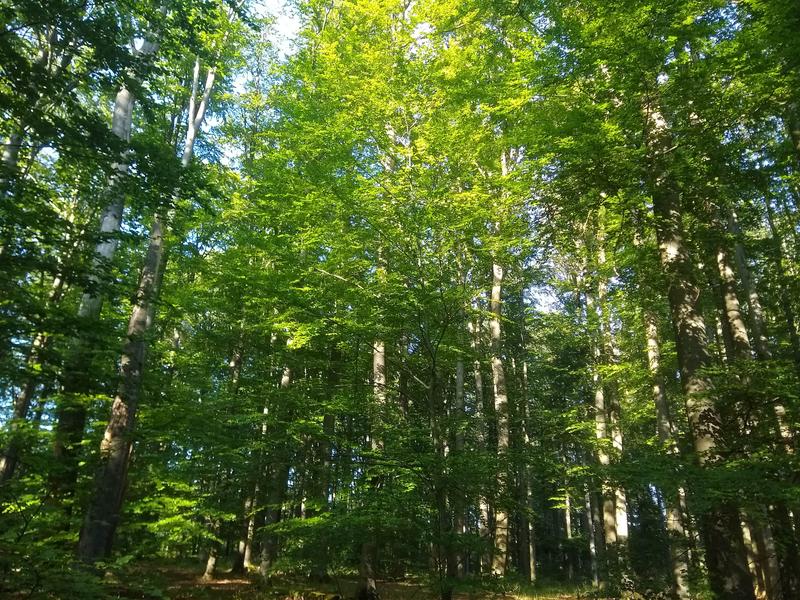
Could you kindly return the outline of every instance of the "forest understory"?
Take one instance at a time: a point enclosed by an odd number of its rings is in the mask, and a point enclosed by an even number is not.
[[[346,600],[358,598],[359,579],[355,573],[328,576],[326,582],[313,582],[305,578],[290,578],[275,575],[267,583],[255,572],[248,574],[230,573],[231,565],[222,565],[214,579],[205,579],[198,561],[138,561],[113,574],[107,573],[101,576],[99,584],[105,597],[126,600]],[[529,583],[473,580],[462,582],[453,593],[453,600],[497,600],[504,598],[511,600],[575,600],[604,597],[590,592],[590,587],[555,583],[533,585]],[[383,600],[423,600],[439,597],[436,584],[426,580],[424,576],[378,582]],[[31,597],[32,590],[21,590],[8,596],[12,600]]]
[[[0,598],[83,600],[142,597],[343,600],[510,598],[668,600],[798,600],[800,588],[800,2],[790,0],[0,0]]]

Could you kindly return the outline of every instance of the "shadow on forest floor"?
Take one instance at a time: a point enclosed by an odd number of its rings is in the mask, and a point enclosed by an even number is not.
[[[132,566],[128,574],[135,585],[129,587],[123,584],[116,588],[120,598],[139,598],[146,600],[160,598],[157,594],[150,595],[140,587],[146,581],[146,588],[161,590],[163,598],[174,600],[335,600],[339,598],[347,600],[355,597],[357,582],[351,579],[335,579],[321,584],[299,579],[278,579],[268,586],[264,584],[255,576],[234,576],[222,570],[213,581],[203,581],[196,565],[176,564],[141,563]],[[579,596],[567,590],[562,592],[552,588],[539,590],[535,589],[494,591],[474,587],[454,593],[453,600],[509,599],[522,600],[576,600]],[[426,600],[438,598],[438,594],[428,585],[418,580],[378,582],[382,600]]]

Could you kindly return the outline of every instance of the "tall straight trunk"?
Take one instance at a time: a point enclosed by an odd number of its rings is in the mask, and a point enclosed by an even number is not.
[[[651,379],[653,401],[656,409],[657,435],[662,448],[673,454],[678,451],[673,434],[673,426],[669,409],[663,375],[661,371],[661,358],[657,319],[651,310],[645,309],[644,315],[647,349],[648,367]],[[689,568],[687,553],[686,535],[680,505],[679,490],[664,495],[666,509],[665,522],[669,543],[673,596],[679,600],[688,600],[690,596],[688,576]]]
[[[101,212],[98,233],[98,240],[95,245],[87,284],[82,295],[77,315],[84,332],[72,340],[65,360],[63,382],[63,393],[56,409],[56,429],[54,441],[54,456],[61,469],[52,483],[58,492],[70,493],[77,477],[77,457],[78,447],[83,438],[87,411],[85,396],[91,392],[91,365],[95,342],[92,337],[94,325],[99,319],[102,310],[103,296],[100,288],[103,277],[99,274],[107,272],[116,252],[124,208],[125,196],[122,185],[129,168],[128,150],[124,150],[117,161],[112,164],[112,173],[107,181],[105,193],[108,202]],[[112,134],[127,145],[130,141],[135,95],[124,84],[116,94],[112,118]],[[158,48],[158,42],[146,40],[137,54],[145,57],[154,54]]]
[[[611,462],[610,450],[612,446],[608,420],[608,408],[606,398],[606,390],[599,369],[602,355],[599,342],[595,342],[593,349],[595,364],[592,371],[593,405],[594,416],[597,460],[602,470],[607,470]],[[608,551],[605,555],[611,563],[616,563],[617,557],[616,551],[617,537],[617,517],[615,504],[616,496],[614,489],[604,477],[602,489],[603,534],[605,547]],[[597,307],[591,292],[585,295],[586,301],[587,321],[596,322],[597,312]],[[606,580],[602,577],[601,584]],[[607,567],[613,567],[610,563]]]
[[[531,492],[531,479],[528,462],[523,458],[530,443],[529,430],[530,422],[528,408],[528,384],[527,361],[523,360],[521,365],[520,382],[520,399],[516,424],[518,442],[519,446],[517,450],[518,459],[515,466],[518,511],[517,526],[518,524],[517,538],[519,562],[518,570],[527,582],[535,581],[535,554],[530,502]],[[520,329],[524,332],[525,323],[521,322]],[[523,332],[522,347],[526,346]]]
[[[774,210],[768,196],[764,198],[766,220],[770,230],[770,234],[773,250],[773,259],[778,276],[779,298],[779,303],[785,321],[796,372],[800,375],[800,335],[798,335],[797,326],[789,281],[785,267],[785,260],[780,232],[775,221]]]
[[[507,566],[509,539],[509,516],[505,505],[507,501],[505,497],[508,485],[509,409],[505,371],[502,356],[502,333],[501,324],[502,314],[501,301],[504,271],[502,266],[495,262],[492,266],[493,279],[492,284],[490,307],[491,318],[489,324],[492,356],[491,360],[492,366],[494,398],[494,406],[497,425],[497,449],[500,465],[498,472],[498,491],[499,496],[494,513],[494,550],[492,560],[492,572],[496,575],[505,575]]]
[[[481,323],[479,319],[467,323],[471,339],[470,343],[473,357],[473,376],[475,395],[475,419],[477,431],[477,441],[481,449],[485,449],[487,442],[487,423],[482,368],[480,357],[482,352]],[[478,546],[482,549],[478,557],[477,566],[480,572],[486,573],[491,572],[491,555],[487,550],[491,543],[490,510],[489,502],[485,493],[480,493],[477,498],[478,520],[477,524],[479,537],[482,543]]]
[[[723,297],[725,324],[730,332],[732,356],[728,358],[732,364],[736,361],[747,362],[753,360],[751,344],[738,297],[737,283],[732,260],[728,250],[720,238],[716,248],[716,256]],[[773,538],[770,525],[766,520],[756,520],[745,510],[744,514],[745,530],[749,530],[753,543],[747,547],[755,570],[757,587],[761,587],[769,600],[782,598],[780,566],[778,562],[778,557],[774,550]],[[780,435],[781,428],[778,424],[777,429]],[[722,223],[716,222],[719,229]],[[772,423],[773,415],[768,417]]]
[[[275,465],[271,468],[265,500],[263,531],[261,541],[261,556],[259,570],[260,574],[263,578],[268,579],[277,558],[279,549],[279,542],[278,537],[274,530],[274,526],[280,523],[283,505],[286,500],[290,467],[288,460],[284,457],[279,457]]]
[[[286,499],[290,466],[288,456],[285,455],[286,447],[272,458],[272,465],[267,469],[268,473],[265,498],[263,532],[261,539],[261,557],[259,569],[261,577],[265,579],[269,578],[278,553],[278,538],[273,527],[280,521],[283,505]],[[286,391],[291,387],[294,376],[293,370],[289,365],[285,365],[281,374],[280,389]]]
[[[707,346],[705,322],[698,306],[700,290],[695,281],[695,268],[685,238],[679,191],[667,168],[672,142],[666,121],[660,113],[651,106],[646,106],[650,159],[648,184],[652,195],[660,260],[668,282],[668,297],[675,329],[679,362],[691,437],[698,462],[702,466],[709,466],[722,460],[719,450],[722,424],[714,403],[714,391],[711,381],[702,369],[712,363]],[[700,527],[706,550],[706,559],[711,587],[720,600],[754,600],[753,585],[747,566],[737,508],[728,500],[715,502],[700,517]]]
[[[155,312],[154,297],[158,292],[163,274],[164,233],[161,220],[156,218],[151,229],[150,243],[127,332],[127,339],[120,363],[120,383],[113,404],[111,414],[100,449],[101,466],[95,479],[95,485],[79,540],[78,557],[85,562],[92,563],[109,555],[119,518],[132,443],[131,435],[139,400],[147,343]]]
[[[447,600],[452,599],[453,581],[458,573],[458,563],[452,538],[454,533],[451,511],[448,505],[448,491],[445,479],[445,462],[447,453],[445,432],[441,425],[441,420],[445,413],[438,369],[434,360],[431,366],[428,387],[428,405],[431,436],[434,447],[436,462],[433,472],[432,479],[437,519],[437,528],[434,544],[434,558],[437,569],[440,599]]]
[[[384,340],[376,340],[373,344],[372,356],[373,360],[372,370],[373,388],[373,395],[376,405],[377,422],[373,422],[370,434],[370,443],[373,451],[382,449],[382,442],[377,436],[376,431],[379,427],[385,410],[387,396],[386,389],[387,378],[385,344]],[[377,600],[379,596],[377,588],[375,569],[375,564],[377,560],[377,543],[375,539],[375,533],[370,526],[361,548],[359,571],[359,585],[357,596],[358,600]],[[373,476],[369,484],[378,486],[378,481]]]
[[[600,568],[602,549],[602,541],[603,519],[601,511],[596,500],[596,496],[592,491],[587,491],[585,499],[586,521],[588,536],[591,575],[593,587],[599,588],[601,584],[600,573]]]
[[[335,417],[327,407],[323,417],[323,427],[322,436],[318,444],[318,468],[316,484],[316,499],[317,507],[313,514],[329,511],[328,497],[331,482],[332,458],[331,442],[335,432]],[[327,398],[331,398],[339,384],[340,377],[337,364],[340,358],[338,350],[334,347],[331,351],[328,363],[328,370],[326,378]],[[327,577],[328,559],[329,552],[327,548],[312,562],[310,577],[314,580],[321,581]]]
[[[151,226],[150,241],[128,327],[127,338],[120,362],[120,382],[100,449],[101,465],[95,478],[94,490],[90,499],[78,545],[78,555],[81,560],[91,563],[109,555],[123,500],[129,457],[132,446],[131,436],[138,407],[146,353],[167,260],[165,241],[166,226],[162,216],[156,213]],[[190,98],[188,126],[181,163],[184,170],[190,165],[197,136],[203,122],[215,78],[215,69],[209,69],[202,95],[198,104],[198,83],[200,67],[198,58],[195,63],[192,92]],[[71,432],[82,437],[83,424]]]
[[[454,424],[454,446],[453,451],[456,458],[464,453],[465,440],[464,428],[465,422],[464,387],[465,379],[465,370],[463,358],[459,357],[456,362],[455,371],[454,411],[450,421]],[[454,559],[456,563],[457,575],[463,575],[465,568],[464,556],[459,551],[461,537],[465,532],[465,499],[458,486],[451,486],[449,493],[449,498],[453,513],[453,530],[456,538],[452,544],[455,548],[454,553]]]
[[[597,289],[599,328],[602,338],[603,364],[614,365],[617,353],[612,326],[612,316],[607,300],[607,279],[605,219],[605,208],[602,207],[598,216],[597,239],[598,249],[597,253],[598,277]],[[607,382],[607,412],[608,428],[616,462],[621,460],[623,455],[623,433],[621,427],[621,412],[618,387],[612,382]],[[614,501],[614,510],[615,542],[621,546],[622,552],[618,557],[625,567],[624,547],[628,542],[628,513],[626,492],[620,484],[613,487]]]

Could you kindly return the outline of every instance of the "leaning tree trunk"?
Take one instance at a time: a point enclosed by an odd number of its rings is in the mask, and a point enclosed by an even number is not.
[[[95,485],[79,540],[78,553],[80,559],[89,564],[110,555],[114,535],[119,519],[132,443],[131,435],[139,402],[147,342],[155,314],[155,302],[163,275],[164,259],[164,227],[160,218],[156,217],[151,229],[150,242],[127,332],[127,339],[120,364],[120,383],[112,408],[111,414],[100,449],[101,466],[95,480]]]
[[[84,331],[72,341],[65,361],[63,379],[63,393],[56,409],[56,427],[54,443],[54,456],[59,468],[52,483],[57,493],[71,493],[77,477],[77,454],[83,437],[87,413],[85,398],[91,391],[91,379],[90,370],[95,342],[92,336],[94,325],[100,318],[103,302],[101,273],[107,272],[116,252],[118,244],[117,235],[120,229],[124,209],[125,195],[122,184],[128,173],[130,159],[126,148],[117,161],[112,164],[111,174],[106,185],[107,204],[101,212],[99,230],[86,286],[79,305],[77,316]],[[126,145],[130,142],[135,95],[124,84],[116,94],[112,118],[112,133]],[[137,54],[144,57],[152,56],[158,50],[159,42],[146,40]]]
[[[714,390],[710,379],[702,370],[712,364],[707,345],[705,322],[699,308],[700,290],[695,281],[695,268],[685,239],[679,191],[668,170],[667,163],[672,142],[666,121],[658,111],[647,105],[648,145],[650,159],[648,184],[652,195],[660,260],[668,282],[668,297],[675,329],[680,369],[691,436],[697,460],[702,467],[709,467],[721,461],[719,446],[722,439],[722,423],[714,403]],[[700,526],[706,551],[706,562],[712,589],[721,600],[754,600],[753,585],[747,566],[737,508],[728,499],[715,503],[700,516]]]
[[[120,382],[100,450],[101,464],[95,479],[95,488],[90,500],[79,542],[78,555],[81,560],[91,563],[109,555],[122,504],[129,457],[132,446],[131,437],[140,396],[145,357],[166,264],[165,227],[164,219],[157,213],[151,227],[150,241],[128,327],[127,338],[120,363]],[[197,136],[203,121],[215,79],[215,69],[209,69],[201,99],[198,104],[198,84],[200,67],[198,58],[195,63],[192,91],[190,98],[187,133],[181,163],[183,170],[190,165]]]

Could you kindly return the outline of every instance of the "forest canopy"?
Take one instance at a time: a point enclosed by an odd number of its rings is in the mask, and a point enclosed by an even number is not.
[[[242,598],[388,598],[492,596],[590,598],[789,600],[800,598],[800,11],[797,0],[292,0],[276,9],[298,26],[288,43],[273,3],[256,0],[0,0],[0,596],[12,598],[231,598],[212,582],[234,577]],[[196,577],[189,592],[168,585],[179,568]]]

